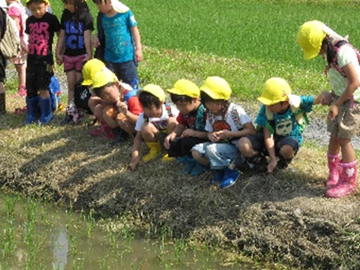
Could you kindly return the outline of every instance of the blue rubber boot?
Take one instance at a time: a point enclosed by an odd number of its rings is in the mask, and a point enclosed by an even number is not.
[[[188,162],[187,161],[192,157],[188,155],[184,155],[186,156],[177,157],[176,160],[179,162],[184,164]]]
[[[214,185],[215,184],[216,184],[222,180],[224,176],[225,172],[225,170],[215,170],[214,169],[215,173],[214,177],[210,180],[210,184]]]
[[[188,158],[186,161],[182,162],[185,166],[182,170],[181,172],[185,174],[190,174],[191,172],[194,168],[197,162],[194,158],[190,157],[192,158]]]
[[[37,97],[31,98],[26,97],[27,111],[27,117],[24,123],[24,125],[27,125],[35,122],[37,118],[38,110],[38,105],[39,103],[38,96],[35,96]]]
[[[221,182],[220,188],[227,188],[233,185],[234,185],[238,178],[239,178],[240,174],[237,169],[232,169],[226,168],[225,171],[224,176]]]
[[[205,166],[202,164],[196,161],[195,160],[195,164],[190,173],[191,176],[196,176],[202,174],[205,170]]]
[[[48,98],[42,99],[44,98],[39,97],[39,102],[41,114],[40,119],[40,123],[42,124],[46,124],[53,119],[53,114],[51,105],[51,101],[50,97]]]

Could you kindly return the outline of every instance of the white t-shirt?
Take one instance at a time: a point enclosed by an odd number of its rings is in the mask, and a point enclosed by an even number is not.
[[[211,132],[223,130],[237,131],[241,129],[244,124],[251,122],[251,118],[247,115],[244,109],[239,105],[231,103],[224,117],[221,115],[215,115],[209,112],[207,118],[205,128],[206,131]],[[231,142],[237,144],[238,139]]]
[[[178,109],[174,106],[168,105],[163,104],[161,108],[162,108],[162,113],[161,117],[157,118],[148,118],[148,122],[149,122],[153,123],[158,130],[166,130],[168,122],[169,117],[177,117],[179,113]],[[144,112],[142,112],[139,116],[139,117],[136,123],[135,130],[137,131],[141,131],[142,127],[145,122],[144,116]],[[171,116],[168,115],[171,113]]]
[[[359,79],[360,79],[360,68],[357,56],[354,50],[346,44],[339,48],[338,55],[337,53],[338,63],[339,67],[342,68],[347,65],[351,63],[353,64]],[[348,84],[347,78],[343,77],[335,68],[330,68],[328,72],[329,76],[329,80],[331,84],[332,89],[337,96],[341,96],[345,90]],[[360,103],[360,86],[354,93],[354,100]]]

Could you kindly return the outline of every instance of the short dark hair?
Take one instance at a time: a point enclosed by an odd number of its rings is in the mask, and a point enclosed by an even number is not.
[[[214,99],[207,94],[203,91],[200,91],[200,95],[201,103],[205,105],[205,103],[209,102],[213,102],[221,105],[222,107],[223,114],[225,115],[226,112],[230,105],[229,101],[224,99]]]
[[[107,1],[112,1],[110,0],[93,0],[93,3],[96,4],[101,4],[103,1],[106,5]]]
[[[182,102],[191,103],[193,99],[192,97],[185,95],[181,95],[170,93],[170,97],[171,101],[175,104],[178,102]]]
[[[159,98],[148,92],[144,91],[142,91],[139,96],[139,101],[141,104],[143,108],[150,108],[153,106],[157,107],[155,108],[160,108],[162,105],[162,103]]]
[[[105,85],[100,87],[94,88],[91,89],[94,91],[94,92],[96,96],[101,97],[101,95],[105,87],[110,87],[116,84],[114,83],[116,82],[110,82]]]

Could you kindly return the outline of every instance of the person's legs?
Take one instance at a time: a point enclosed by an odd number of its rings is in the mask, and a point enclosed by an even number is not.
[[[21,97],[25,97],[27,96],[26,85],[26,63],[24,64],[15,64],[15,67],[18,74],[18,78],[19,82],[18,90],[16,95]]]
[[[46,124],[53,119],[53,114],[51,105],[51,101],[49,89],[49,85],[51,81],[51,77],[53,76],[53,69],[52,65],[47,64],[39,67],[39,69],[36,74],[40,75],[36,79],[37,88],[40,89],[39,92],[40,93],[39,102],[41,114],[40,119],[40,123],[42,124]]]
[[[299,144],[297,140],[292,137],[288,136],[277,140],[275,137],[276,149],[277,154],[278,152],[279,159],[277,167],[280,169],[288,168],[287,167],[291,162],[293,158],[297,153],[299,148]]]
[[[4,82],[5,80],[5,69],[6,61],[4,57],[0,51],[0,115],[5,114],[6,112],[5,92]]]
[[[139,78],[137,72],[137,68],[134,61],[131,61],[123,63],[114,63],[106,61],[105,63],[107,67],[108,68],[116,74],[117,78],[130,85],[136,80],[139,81]]]

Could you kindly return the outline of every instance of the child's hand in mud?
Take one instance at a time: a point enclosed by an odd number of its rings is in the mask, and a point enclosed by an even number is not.
[[[134,169],[135,171],[138,164],[139,164],[140,160],[139,152],[138,151],[134,151],[132,155],[131,162],[130,160],[129,166],[130,170],[134,171]]]
[[[276,160],[271,160],[267,167],[267,169],[268,173],[272,173],[276,167],[277,165],[277,160],[275,159]]]

